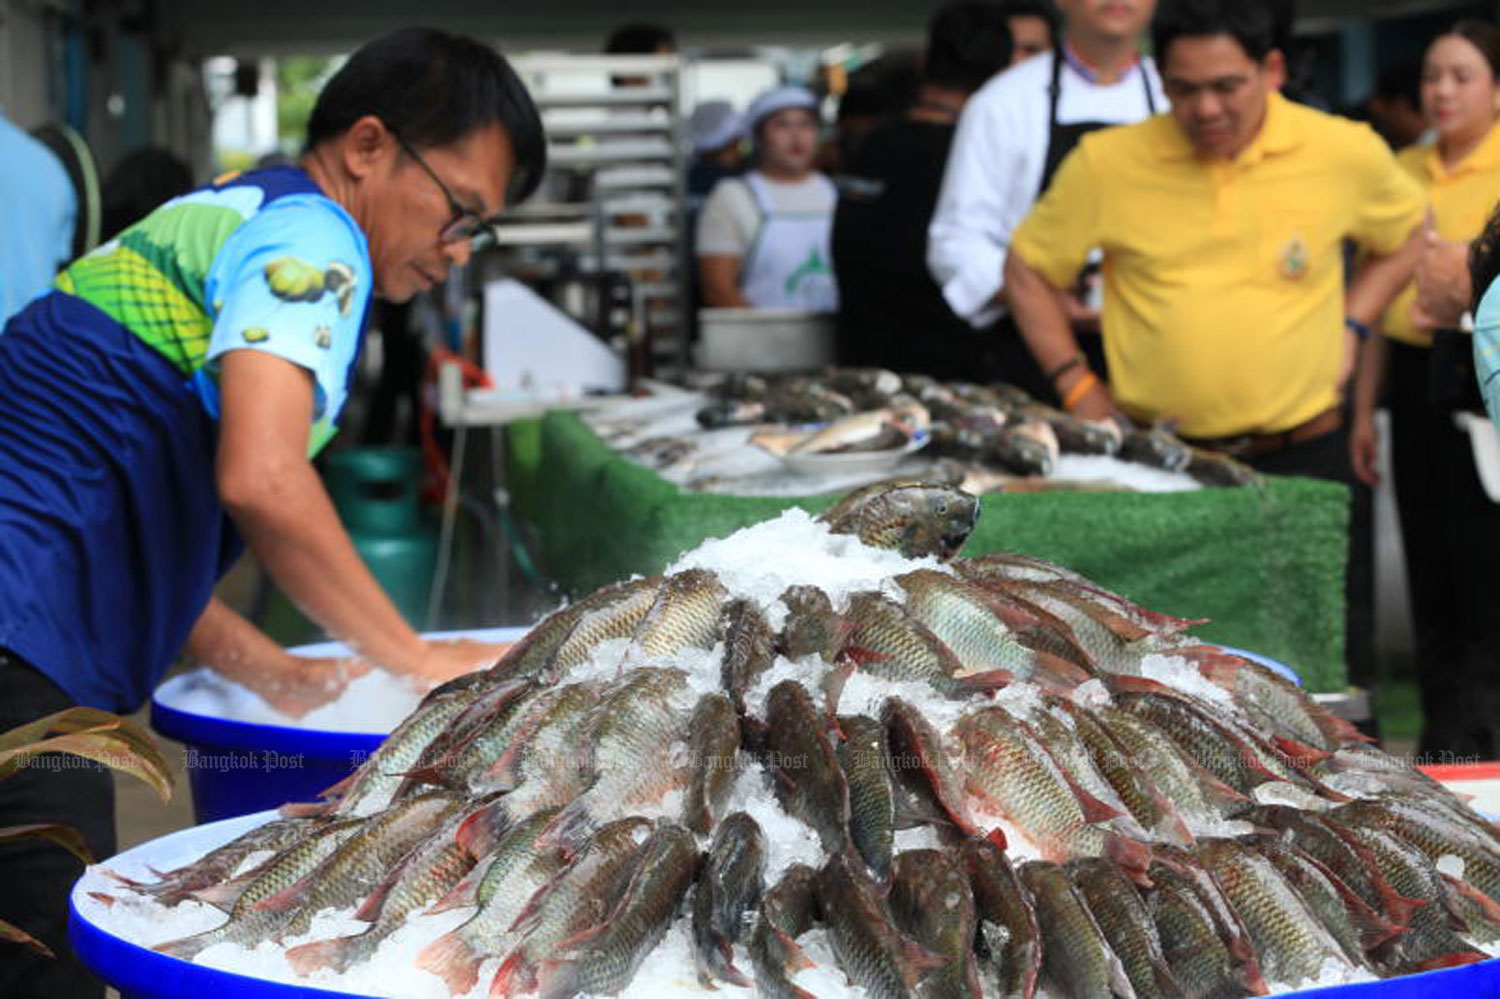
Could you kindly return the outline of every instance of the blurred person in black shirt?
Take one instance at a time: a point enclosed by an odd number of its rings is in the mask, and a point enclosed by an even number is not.
[[[918,98],[902,117],[877,129],[862,143],[839,183],[841,193],[834,220],[832,249],[841,305],[838,320],[838,359],[841,364],[878,366],[942,378],[980,379],[986,345],[979,332],[951,312],[925,264],[926,230],[942,184],[944,168],[959,113],[972,93],[1011,62],[1010,5],[998,2],[960,2],[947,5],[933,17]]]

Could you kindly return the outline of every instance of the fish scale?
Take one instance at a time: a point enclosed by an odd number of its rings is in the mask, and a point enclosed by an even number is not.
[[[795,939],[813,927],[817,909],[817,871],[799,862],[788,867],[776,884],[763,895],[751,934],[749,947],[757,991],[765,999],[810,999],[810,993],[795,986],[790,979],[792,972],[810,964]]]
[[[866,989],[871,999],[915,999],[919,980],[928,972],[947,964],[946,959],[925,951],[894,926],[875,888],[846,855],[837,855],[828,862],[818,877],[818,892],[832,947],[840,965],[856,985]]]
[[[558,648],[551,670],[561,676],[590,658],[600,642],[631,637],[654,604],[663,581],[660,576],[651,576],[620,584],[611,591],[608,598],[577,617],[576,622]]]
[[[973,945],[978,923],[976,904],[967,873],[953,855],[944,851],[924,849],[903,852],[895,858],[887,901],[897,926],[923,947],[947,961],[947,966],[936,970],[923,982],[921,989],[924,999],[980,999],[982,992]]]
[[[1172,870],[1157,864],[1149,872],[1155,886],[1147,896],[1147,904],[1160,940],[1164,959],[1188,994],[1199,999],[1238,999],[1248,993],[1256,994],[1242,978],[1206,904],[1200,899],[1191,885]]]
[[[740,739],[740,724],[732,701],[723,693],[713,692],[700,697],[688,725],[688,757],[691,770],[682,812],[683,824],[700,835],[710,835],[723,811],[735,780]]]
[[[464,994],[476,985],[479,967],[484,959],[504,953],[495,949],[496,942],[502,940],[530,900],[567,865],[562,852],[541,847],[537,841],[553,813],[542,810],[518,824],[498,842],[493,852],[482,863],[482,876],[469,886],[474,895],[455,899],[454,904],[478,905],[477,912],[463,923],[427,946],[418,956],[416,965],[443,978],[452,993]]]
[[[297,909],[277,931],[277,939],[306,932],[315,914],[323,909],[346,906],[361,898],[382,879],[396,863],[462,805],[462,798],[444,792],[430,792],[403,801],[369,820],[364,828],[344,843],[304,879],[306,883],[296,899]]]
[[[690,692],[686,675],[679,670],[643,667],[632,670],[615,685],[596,708],[590,767],[594,778],[585,791],[563,808],[546,835],[550,841],[562,844],[578,843],[605,823],[629,814],[629,810],[661,799],[671,790],[687,785],[687,774],[677,766],[641,766],[643,760],[658,759],[685,735],[692,705],[682,703]]]
[[[1070,859],[1076,856],[1100,856],[1106,851],[1106,834],[1088,822],[1081,804],[1057,764],[1042,745],[1014,718],[999,708],[988,708],[965,715],[954,730],[965,747],[968,789],[1002,812],[1034,841],[1044,846],[1044,854],[1051,859]]]
[[[1093,999],[1135,999],[1135,993],[1123,966],[1061,866],[1047,861],[1031,861],[1021,866],[1018,875],[1032,902],[1043,939],[1043,966],[1046,980],[1063,989],[1065,994]]]
[[[1043,959],[1041,934],[1034,910],[1005,851],[988,839],[972,836],[957,848],[968,873],[982,929],[986,923],[999,930],[989,947],[991,971],[1002,999],[1033,999]]]
[[[1111,862],[1097,858],[1086,858],[1068,862],[1065,869],[1112,949],[1121,962],[1138,999],[1176,999],[1184,993],[1166,962],[1158,935],[1148,910],[1132,882]]]
[[[717,639],[722,602],[727,592],[714,573],[699,568],[671,575],[660,588],[655,601],[636,629],[626,656],[631,661],[651,662],[686,648],[711,649]]]
[[[1269,861],[1238,843],[1226,840],[1203,840],[1197,851],[1250,934],[1264,975],[1271,981],[1293,984],[1320,976],[1326,962],[1350,970],[1349,962],[1332,936],[1323,928]]]
[[[766,841],[760,825],[744,811],[730,814],[719,826],[695,888],[691,912],[696,964],[700,983],[710,988],[716,979],[747,987],[752,983],[734,966],[734,948],[745,934],[745,916],[758,907],[763,889],[766,864]]]
[[[839,718],[839,727],[845,737],[835,751],[848,788],[850,805],[850,832],[855,846],[876,878],[883,878],[889,873],[893,854],[896,803],[887,762],[889,757],[884,724],[865,715]]]
[[[625,888],[619,903],[601,924],[564,945],[564,950],[544,965],[539,976],[538,999],[563,999],[580,994],[613,995],[629,984],[639,966],[664,936],[691,884],[698,857],[697,843],[691,831],[677,825],[663,824],[640,849],[629,884]]]
[[[368,820],[350,817],[329,823],[267,864],[235,902],[227,922],[203,933],[158,945],[153,949],[188,961],[205,948],[221,942],[248,943],[263,939],[291,915],[282,909],[266,909],[261,904],[301,881],[346,841],[360,831]]]

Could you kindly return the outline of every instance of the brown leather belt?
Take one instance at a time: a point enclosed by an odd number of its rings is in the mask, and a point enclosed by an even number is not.
[[[1259,434],[1254,433],[1215,438],[1200,438],[1182,437],[1185,441],[1197,447],[1218,451],[1237,458],[1253,457],[1281,450],[1320,437],[1337,430],[1342,424],[1343,416],[1340,408],[1334,406],[1301,424],[1280,432]]]

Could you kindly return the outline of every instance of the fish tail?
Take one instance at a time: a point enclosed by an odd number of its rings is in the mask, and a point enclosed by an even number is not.
[[[417,967],[442,977],[453,994],[464,994],[470,991],[478,981],[478,972],[483,959],[458,931],[451,931],[428,944],[417,956]]]
[[[490,999],[504,999],[531,991],[537,985],[537,972],[521,952],[517,951],[511,954],[505,959],[497,970],[489,992]],[[557,984],[555,977],[551,985],[555,988]],[[557,971],[553,969],[552,974],[557,975]],[[547,962],[553,964],[559,962]]]
[[[1008,686],[1017,680],[1015,674],[1006,670],[995,670],[967,675],[956,679],[958,683],[964,690],[973,693],[984,693],[1000,689]]]
[[[590,813],[590,805],[586,795],[581,795],[568,804],[557,814],[543,831],[537,841],[542,846],[552,846],[573,847],[587,839],[598,827],[598,822]]]
[[[337,802],[330,800],[306,803],[287,803],[280,806],[278,812],[280,817],[290,819],[325,816],[333,811]]]
[[[1145,887],[1151,887],[1152,883],[1146,873],[1153,859],[1152,849],[1146,844],[1117,834],[1110,833],[1106,835],[1104,856],[1116,864],[1136,883]]]
[[[344,971],[355,956],[356,942],[361,940],[363,934],[307,943],[286,950],[286,957],[295,972],[304,978],[319,969],[330,968],[338,972]]]
[[[214,929],[206,932],[155,945],[153,948],[156,952],[190,962],[198,953],[219,941],[219,935]]]

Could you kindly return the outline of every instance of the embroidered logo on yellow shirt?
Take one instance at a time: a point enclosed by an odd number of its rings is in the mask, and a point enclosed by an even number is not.
[[[1309,250],[1306,242],[1299,234],[1291,238],[1284,247],[1280,255],[1279,270],[1282,277],[1288,280],[1301,280],[1306,274],[1309,267]]]

